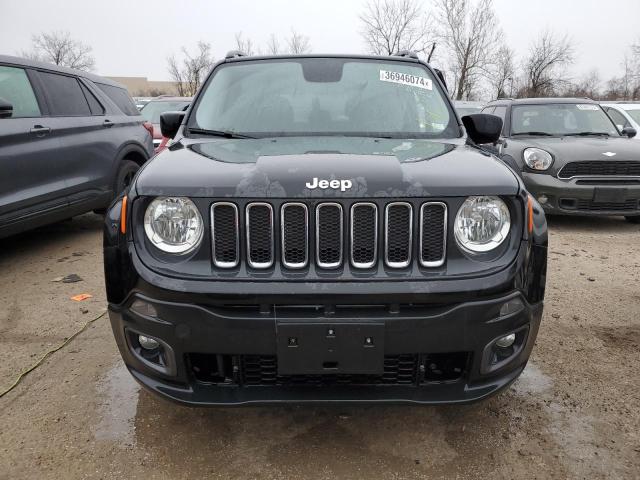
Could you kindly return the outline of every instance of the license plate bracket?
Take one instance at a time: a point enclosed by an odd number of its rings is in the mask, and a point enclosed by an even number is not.
[[[593,200],[594,203],[620,203],[624,202],[627,198],[627,188],[607,188],[597,187],[594,189]]]
[[[381,375],[384,370],[384,323],[318,323],[296,322],[277,322],[277,337],[278,375],[330,374],[366,374]]]

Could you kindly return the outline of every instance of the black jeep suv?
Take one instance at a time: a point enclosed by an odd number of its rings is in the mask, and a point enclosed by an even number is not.
[[[104,210],[128,184],[137,170],[153,153],[151,124],[145,124],[126,89],[121,85],[102,77],[79,71],[14,57],[0,55],[0,238],[42,225],[58,221],[92,210]]]
[[[516,100],[505,99],[492,102],[482,111],[503,118],[503,136],[499,148],[504,158],[509,159],[517,172],[522,175],[527,190],[535,197],[547,214],[566,215],[624,215],[630,222],[640,223],[640,148],[637,141],[629,140],[638,133],[632,128],[619,130],[600,105],[591,100],[582,98],[528,98]]]
[[[235,53],[215,66],[188,112],[167,112],[161,117],[162,133],[174,142],[143,167],[125,194],[108,209],[104,238],[104,257],[110,318],[118,346],[129,371],[143,385],[161,395],[191,405],[208,405],[288,402],[396,402],[419,403],[464,402],[482,399],[509,385],[522,372],[533,347],[542,314],[547,254],[547,230],[543,211],[527,193],[520,178],[504,164],[475,145],[498,140],[501,120],[488,114],[457,118],[439,73],[412,54],[387,57],[339,56],[248,57]]]

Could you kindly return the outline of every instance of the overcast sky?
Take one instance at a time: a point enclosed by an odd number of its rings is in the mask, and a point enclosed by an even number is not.
[[[166,56],[178,52],[182,45],[193,48],[199,39],[210,42],[217,58],[234,47],[234,33],[240,31],[259,47],[265,44],[271,32],[285,38],[293,28],[309,37],[314,52],[343,53],[364,52],[365,46],[359,34],[360,27],[358,16],[365,4],[365,0],[225,0],[111,0],[105,1],[83,0],[0,0],[0,53],[13,55],[30,48],[32,35],[43,31],[66,30],[75,38],[93,46],[97,74],[113,76],[144,76],[154,80],[169,80],[166,68]],[[640,0],[493,0],[508,43],[521,55],[526,52],[529,44],[539,31],[547,27],[572,38],[576,47],[576,62],[572,68],[573,75],[577,77],[597,67],[603,79],[620,74],[620,64],[627,46],[640,39]],[[424,5],[428,7],[430,0],[424,0]]]

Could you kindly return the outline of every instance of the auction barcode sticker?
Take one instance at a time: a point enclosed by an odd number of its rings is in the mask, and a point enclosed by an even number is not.
[[[380,70],[380,81],[390,82],[405,85],[421,88],[428,90],[432,90],[432,83],[431,79],[415,75],[397,72],[382,70]]]

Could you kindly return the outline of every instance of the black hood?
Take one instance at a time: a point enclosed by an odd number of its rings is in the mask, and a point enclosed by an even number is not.
[[[482,195],[515,195],[520,186],[514,174],[500,160],[462,143],[443,143],[427,140],[383,139],[352,137],[279,137],[260,139],[208,139],[196,141],[184,139],[149,162],[137,178],[136,189],[139,195],[179,195],[195,197],[300,198],[329,197],[424,197]],[[343,190],[330,188],[307,188],[306,183],[315,179],[322,180],[350,180],[351,187]]]
[[[640,161],[640,144],[636,141],[626,137],[614,136],[589,136],[585,137],[571,136],[560,137],[512,138],[508,139],[508,153],[517,156],[521,159],[523,150],[530,147],[542,148],[552,154],[554,158],[554,163],[549,172],[553,174],[558,171],[569,162],[582,161]]]

